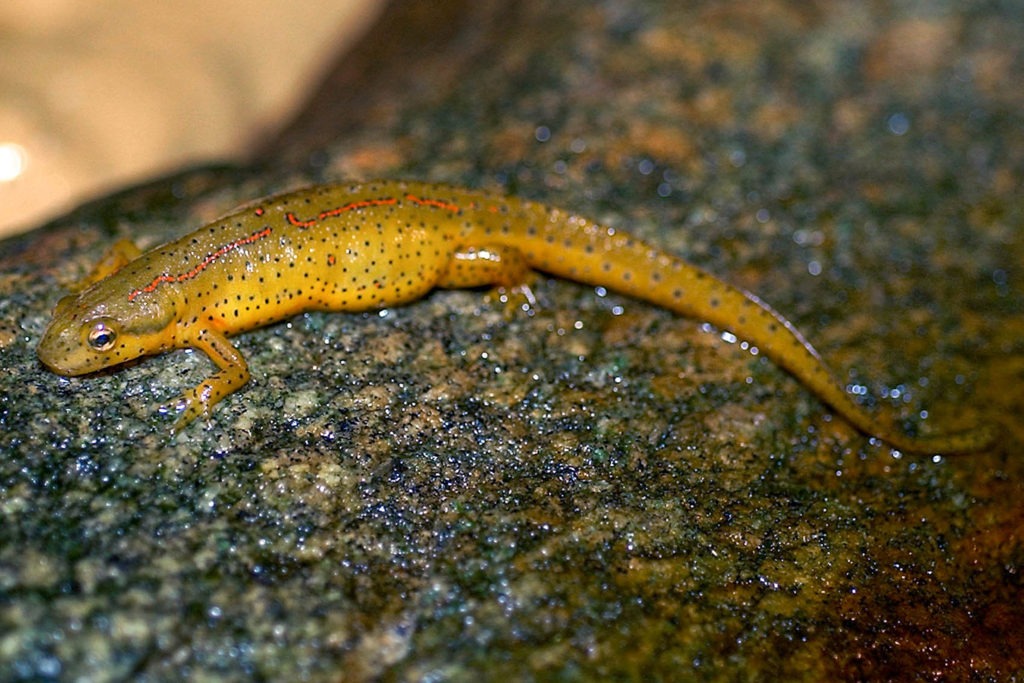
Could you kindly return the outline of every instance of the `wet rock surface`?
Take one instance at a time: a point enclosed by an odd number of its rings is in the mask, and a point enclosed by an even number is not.
[[[889,9],[835,2],[529,2],[444,5],[455,23],[428,55],[407,56],[409,88],[378,75],[404,73],[364,46],[351,63],[375,55],[380,70],[347,75],[373,105],[332,129],[320,126],[343,97],[328,83],[301,120],[251,167],[191,170],[95,203],[33,233],[0,244],[0,513],[0,678],[7,680],[210,680],[725,679],[1005,679],[1024,670],[1011,634],[1020,633],[1024,458],[1021,452],[1024,356],[1020,177],[1024,177],[1024,92],[1019,88],[1024,26],[1009,6],[947,3]],[[118,236],[156,245],[256,196],[310,182],[375,176],[419,178],[511,192],[568,208],[646,238],[763,297],[801,328],[854,391],[923,432],[998,422],[1005,435],[993,451],[959,459],[903,456],[849,428],[778,367],[703,325],[610,293],[541,277],[532,286],[540,301],[528,310],[478,291],[438,292],[410,306],[361,315],[311,314],[236,338],[254,378],[204,422],[170,438],[170,417],[155,410],[211,372],[201,353],[175,352],[94,377],[65,379],[44,371],[33,352],[54,303]],[[410,13],[367,40],[382,45],[423,31],[427,14]]]

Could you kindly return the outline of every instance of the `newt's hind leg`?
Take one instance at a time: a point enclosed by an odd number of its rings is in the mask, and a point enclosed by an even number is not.
[[[454,254],[447,270],[437,282],[437,287],[453,289],[494,286],[502,290],[509,290],[521,294],[530,306],[536,306],[536,300],[528,283],[533,279],[533,272],[520,251],[507,245],[482,245],[460,249]]]

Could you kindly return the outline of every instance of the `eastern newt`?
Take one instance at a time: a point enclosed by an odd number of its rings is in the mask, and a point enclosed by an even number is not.
[[[129,241],[120,241],[82,284],[83,290],[60,299],[37,350],[42,363],[58,374],[73,376],[97,371],[146,355],[188,346],[205,352],[218,370],[180,398],[176,407],[181,413],[174,428],[179,430],[247,383],[250,376],[245,359],[227,337],[313,310],[359,311],[408,303],[436,288],[524,285],[531,270],[613,290],[729,330],[757,347],[861,431],[909,452],[955,453],[982,450],[992,443],[993,431],[985,427],[952,434],[920,437],[904,434],[888,419],[874,416],[852,399],[797,328],[754,295],[720,280],[705,271],[621,231],[598,224],[570,212],[519,199],[432,184],[382,181],[319,186],[254,201],[184,237],[142,253]]]

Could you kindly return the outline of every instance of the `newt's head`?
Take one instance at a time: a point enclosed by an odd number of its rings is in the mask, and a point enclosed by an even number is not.
[[[159,302],[158,297],[140,297],[133,301],[127,301],[121,287],[111,287],[109,277],[79,293],[65,296],[58,303],[36,351],[43,364],[56,373],[69,376],[81,375],[117,365],[141,356],[160,352],[169,348],[173,341],[172,319],[174,314],[174,305],[168,301]]]

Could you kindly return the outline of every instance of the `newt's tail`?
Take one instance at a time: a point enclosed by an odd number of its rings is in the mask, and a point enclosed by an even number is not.
[[[987,450],[997,438],[997,430],[987,425],[961,432],[930,436],[912,436],[903,432],[890,419],[869,413],[848,394],[814,348],[792,324],[755,295],[727,283],[697,267],[628,235],[563,211],[525,202],[518,208],[531,216],[529,233],[516,236],[517,245],[531,267],[564,278],[610,289],[663,307],[688,317],[704,320],[749,342],[780,366],[787,370],[858,430],[881,439],[904,452],[942,454],[969,453]]]

